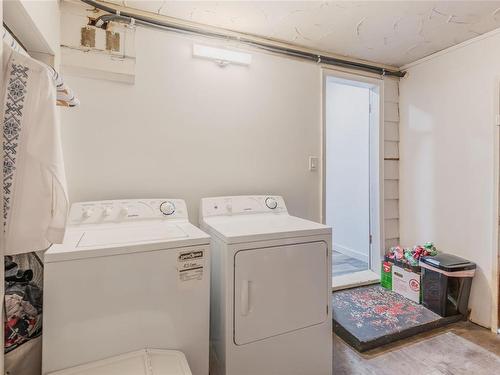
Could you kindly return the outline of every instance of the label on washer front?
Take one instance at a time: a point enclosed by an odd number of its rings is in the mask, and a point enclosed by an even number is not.
[[[204,254],[204,250],[193,250],[189,251],[182,251],[178,253],[178,280],[182,282],[187,282],[197,280],[202,280],[203,276],[205,263]]]

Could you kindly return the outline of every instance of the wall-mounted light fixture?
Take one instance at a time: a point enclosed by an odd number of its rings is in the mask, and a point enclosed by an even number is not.
[[[193,46],[193,56],[196,57],[208,59],[215,61],[219,66],[223,67],[229,64],[246,65],[246,66],[250,65],[252,57],[250,54],[241,52],[207,46],[195,44]]]

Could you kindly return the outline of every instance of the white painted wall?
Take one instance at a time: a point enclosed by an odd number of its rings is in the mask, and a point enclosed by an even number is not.
[[[316,65],[254,52],[251,66],[229,66],[221,68],[213,62],[192,57],[192,40],[170,33],[138,28],[136,34],[136,76],[134,85],[69,76],[65,79],[77,93],[82,103],[80,107],[62,113],[64,147],[70,198],[74,201],[97,199],[135,197],[174,197],[187,199],[191,221],[197,222],[199,199],[205,196],[244,194],[283,194],[291,213],[319,221],[319,172],[308,171],[308,155],[320,156],[320,117],[321,75]]]
[[[320,221],[321,183],[319,173],[308,172],[308,156],[321,156],[321,68],[317,65],[254,52],[251,67],[231,66],[222,69],[208,61],[191,58],[192,39],[166,32],[137,28],[136,53],[137,57],[135,85],[65,75],[66,80],[77,93],[82,102],[81,107],[63,111],[63,138],[70,197],[72,201],[126,197],[163,196],[187,198],[192,221],[197,223],[197,207],[201,196],[231,194],[274,193],[284,195],[292,214]],[[385,150],[384,177],[385,190],[385,232],[388,246],[398,241],[398,161],[398,80],[386,79],[384,84]],[[63,21],[69,15],[86,20],[85,7],[75,8],[73,4],[62,2]],[[62,22],[62,39],[75,34],[83,25],[77,22]]]
[[[58,53],[60,36],[59,29],[59,20],[60,16],[59,9],[59,0],[20,0],[26,10],[49,45],[53,53]],[[13,0],[18,2],[19,0]]]
[[[9,0],[4,2],[4,20],[9,27],[13,32],[23,43],[30,55],[51,65],[58,66],[59,62],[60,28],[60,21],[59,0]]]
[[[500,32],[496,31],[485,37],[438,54],[408,68],[408,76],[400,82],[401,141],[400,192],[401,240],[404,245],[411,245],[433,239],[440,250],[464,257],[477,263],[478,269],[473,285],[470,303],[473,321],[487,327],[492,323],[492,295],[495,289],[493,276],[494,252],[497,245],[496,236],[498,154],[498,131],[495,125],[495,115],[498,111],[500,68]]]
[[[326,83],[326,219],[326,223],[334,228],[333,245],[335,250],[366,262],[369,261],[370,207],[369,196],[369,110],[370,88],[353,86],[336,82],[332,77],[328,77]]]

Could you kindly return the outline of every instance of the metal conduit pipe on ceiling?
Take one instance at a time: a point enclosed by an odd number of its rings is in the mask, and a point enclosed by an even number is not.
[[[101,16],[96,21],[97,25],[104,24],[111,21],[138,25],[157,28],[163,30],[219,39],[240,43],[275,53],[327,65],[352,69],[378,74],[382,76],[404,77],[406,72],[386,69],[381,67],[364,63],[356,62],[300,50],[268,44],[262,41],[257,41],[241,36],[237,36],[227,35],[221,32],[208,31],[202,31],[196,28],[187,26],[183,26],[158,20],[140,15],[121,11],[105,5],[93,0],[82,0],[80,1],[110,14]]]

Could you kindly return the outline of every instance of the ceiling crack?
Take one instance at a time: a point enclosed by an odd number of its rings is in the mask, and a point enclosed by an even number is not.
[[[362,18],[356,25],[356,33],[359,38],[360,36],[360,30],[362,25],[366,19],[366,17]]]
[[[483,35],[482,34],[482,33],[475,31],[471,29],[468,29],[467,31],[477,36]]]
[[[437,14],[441,16],[447,17],[448,15],[448,14],[438,11],[434,6],[431,10],[431,18],[433,13]]]
[[[302,39],[306,40],[311,41],[311,39],[306,37],[302,34],[298,28],[299,27],[295,27],[295,31],[297,35],[301,37]]]
[[[160,6],[157,11],[158,14],[161,14],[161,11],[164,6],[165,6],[166,2],[166,0],[164,0]]]
[[[447,23],[462,24],[470,24],[470,22],[456,20],[456,18],[457,16],[452,14],[452,15],[449,16],[447,20]]]

